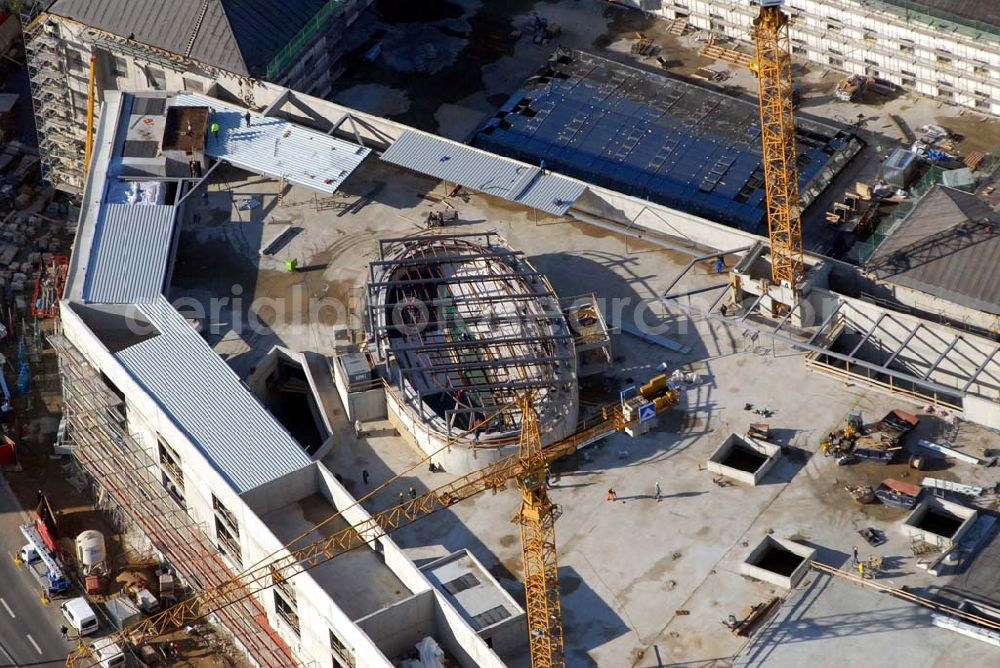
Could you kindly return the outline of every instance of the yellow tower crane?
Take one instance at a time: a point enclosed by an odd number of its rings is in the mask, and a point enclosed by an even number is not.
[[[542,445],[533,393],[527,391],[518,398],[521,417],[521,424],[516,482],[522,497],[520,510],[516,518],[520,526],[531,661],[533,668],[552,668],[565,665],[562,620],[559,589],[557,553],[555,541],[555,522],[558,515],[557,508],[548,497],[546,487],[546,469],[549,463]]]
[[[635,396],[601,408],[599,415],[575,433],[543,448],[532,394],[520,396],[517,403],[521,413],[521,430],[518,453],[497,460],[474,473],[461,476],[427,493],[370,516],[366,521],[350,526],[301,546],[301,539],[341,516],[342,511],[330,516],[283,547],[284,551],[273,553],[222,584],[203,591],[152,616],[125,628],[108,638],[122,646],[135,645],[197,621],[250,596],[256,596],[275,585],[341,555],[377,541],[383,535],[487,490],[498,492],[514,479],[522,495],[521,510],[515,518],[521,528],[530,652],[533,668],[561,668],[566,665],[559,593],[554,526],[559,512],[546,493],[545,474],[549,464],[578,450],[582,446],[615,432],[639,433],[650,418],[678,404],[679,393],[669,387],[667,376],[660,374],[639,388]],[[65,659],[68,668],[97,666],[92,650],[82,644]],[[380,486],[373,494],[419,466],[426,465],[429,457]]]
[[[787,284],[793,291],[797,288],[804,270],[793,102],[793,79],[791,69],[791,46],[789,34],[789,16],[780,10],[785,0],[761,0],[759,13],[753,24],[753,33],[756,50],[755,62],[758,76],[760,122],[773,281],[777,285]]]

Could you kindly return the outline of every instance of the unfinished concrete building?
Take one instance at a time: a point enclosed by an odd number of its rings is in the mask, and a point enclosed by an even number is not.
[[[300,441],[268,406],[264,391],[279,391],[290,376],[278,374],[279,383],[243,382],[169,300],[180,221],[187,215],[187,198],[203,181],[198,177],[202,156],[211,163],[205,174],[222,162],[327,195],[333,194],[370,153],[367,149],[280,119],[253,115],[254,127],[245,127],[243,110],[206,97],[183,93],[108,94],[97,133],[66,290],[61,306],[61,328],[50,340],[58,352],[63,383],[68,444],[77,463],[131,527],[147,538],[152,551],[192,588],[214,588],[255,563],[287,554],[292,547],[372,518],[320,460],[316,445]],[[366,536],[367,546],[307,571],[273,571],[266,587],[212,615],[254,663],[261,666],[315,665],[329,667],[394,666],[418,644],[436,644],[456,665],[503,667],[499,653],[519,652],[526,640],[524,613],[479,563],[459,549],[447,560],[419,569],[383,531]],[[476,595],[458,596],[454,578],[477,582]],[[148,150],[136,151],[131,132],[142,127]],[[222,126],[218,134],[205,131],[210,118]],[[340,511],[344,513],[320,529],[314,525]],[[192,160],[176,160],[178,151]]]
[[[575,350],[571,330],[550,282],[521,254],[510,249],[498,235],[427,235],[380,241],[380,258],[369,266],[368,301],[369,346],[376,354],[388,385],[388,412],[402,433],[449,471],[468,473],[516,450],[521,416],[512,404],[520,392],[533,391],[545,444],[572,434],[577,424],[578,410]]]
[[[184,0],[163,1],[155,0],[36,0],[25,3],[21,19],[41,154],[46,178],[63,191],[78,192],[83,183],[89,81],[94,80],[95,114],[106,91],[129,90],[184,90],[196,93],[217,93],[221,91],[254,107],[254,92],[260,81],[274,82],[321,97],[328,94],[344,47],[339,36],[373,0],[328,1],[324,0],[297,0],[285,3]]]
[[[953,104],[1000,115],[1000,14],[995,3],[972,0],[789,0],[783,9],[792,16],[791,35],[793,53],[816,63],[844,71],[884,79],[907,89]],[[627,0],[629,4],[678,22],[746,43],[750,41],[751,22],[758,12],[757,3],[741,0]]]

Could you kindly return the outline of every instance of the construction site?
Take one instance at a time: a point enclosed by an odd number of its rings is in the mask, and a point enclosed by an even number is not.
[[[120,40],[107,31],[126,32],[81,4],[62,0],[22,15],[35,114],[49,99],[32,64],[66,57],[65,35],[93,46],[75,142],[58,155],[55,134],[28,150],[7,219],[11,305],[3,319],[6,360],[0,465],[25,513],[9,513],[0,538],[56,631],[27,635],[26,655],[76,666],[530,667],[588,666],[776,668],[854,664],[992,665],[1000,648],[1000,343],[995,279],[1000,136],[995,119],[942,110],[948,102],[875,84],[856,94],[850,72],[820,68],[796,46],[806,7],[770,0],[732,13],[747,35],[742,45],[678,9],[563,0],[482,10],[451,1],[403,10],[383,2],[296,7],[297,48],[240,42],[245,73],[206,84],[227,62],[199,39],[248,26],[220,3],[204,3],[185,55],[143,33]],[[325,100],[298,89],[297,57],[312,50],[344,68]],[[126,45],[135,64],[151,53],[178,78],[147,85],[100,73]],[[463,66],[466,40],[482,77],[436,97],[430,81]],[[179,86],[192,53],[205,68],[205,87]],[[343,20],[355,32],[335,47],[317,36]],[[20,639],[5,631],[0,649],[17,666]],[[398,114],[380,109],[403,94],[412,106]],[[412,82],[388,75],[408,62]]]

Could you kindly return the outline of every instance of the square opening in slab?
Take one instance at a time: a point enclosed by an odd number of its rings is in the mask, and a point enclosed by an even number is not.
[[[788,540],[777,539],[768,534],[740,564],[740,571],[743,575],[788,589],[795,587],[809,569],[811,561],[816,553],[814,548]]]
[[[747,559],[750,564],[788,578],[804,561],[804,557],[794,553],[777,543],[766,545],[761,555]]]
[[[943,509],[929,508],[925,514],[914,522],[914,526],[925,531],[951,539],[965,520],[956,516]]]
[[[747,436],[741,436],[737,434],[730,434],[722,444],[711,456],[707,465],[708,471],[751,485],[756,485],[777,461],[781,451],[779,446]]]
[[[741,443],[736,443],[722,458],[720,463],[735,469],[751,473],[753,473],[760,469],[766,463],[768,458],[763,454],[752,449]]]
[[[901,527],[904,533],[934,545],[946,546],[956,544],[976,520],[978,514],[975,509],[950,501],[933,497],[925,497],[908,516]]]

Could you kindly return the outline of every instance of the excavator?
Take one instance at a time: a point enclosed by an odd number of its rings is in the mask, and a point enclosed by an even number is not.
[[[514,519],[520,526],[530,654],[533,668],[564,668],[566,664],[559,589],[555,523],[560,511],[548,496],[545,480],[548,468],[554,462],[603,437],[622,431],[634,436],[650,426],[657,415],[678,404],[679,393],[662,373],[631,392],[623,393],[623,400],[601,407],[594,419],[570,436],[543,448],[534,396],[529,392],[519,396],[516,403],[522,419],[517,453],[504,457],[473,473],[467,474],[424,494],[373,515],[366,521],[336,532],[301,547],[286,546],[288,553],[272,555],[218,586],[201,592],[109,637],[123,647],[129,644],[137,646],[149,639],[188,625],[244,598],[258,595],[280,582],[345,553],[370,544],[383,535],[488,490],[497,493],[513,480],[521,494],[521,506]],[[98,665],[92,651],[82,644],[65,659],[68,667]],[[318,524],[318,528],[338,517],[339,513]]]

